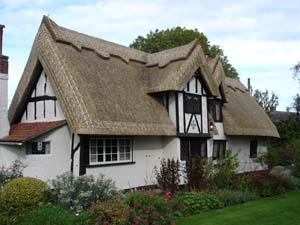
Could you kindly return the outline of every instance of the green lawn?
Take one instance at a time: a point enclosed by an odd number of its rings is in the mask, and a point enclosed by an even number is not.
[[[176,225],[300,225],[300,191],[298,190],[279,196],[273,197],[251,202],[244,204],[213,211],[204,213],[189,217],[179,219]]]

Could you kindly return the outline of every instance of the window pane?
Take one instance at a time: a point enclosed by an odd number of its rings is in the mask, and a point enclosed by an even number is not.
[[[97,144],[97,140],[95,139],[91,139],[90,142],[91,147],[92,146],[96,146]]]
[[[213,159],[217,159],[219,154],[218,152],[219,148],[219,145],[217,141],[214,141],[213,146]]]
[[[106,155],[105,160],[106,158],[106,162],[110,162],[111,160],[111,155]]]
[[[96,147],[93,147],[92,145],[91,150],[91,154],[96,154]]]
[[[113,146],[112,149],[112,153],[117,153],[117,146]]]
[[[102,139],[98,139],[98,146],[103,146],[103,140]]]
[[[103,155],[98,155],[98,162],[103,162]]]
[[[117,154],[112,154],[112,161],[117,161],[118,159]]]
[[[91,162],[96,162],[96,155],[91,155]]]

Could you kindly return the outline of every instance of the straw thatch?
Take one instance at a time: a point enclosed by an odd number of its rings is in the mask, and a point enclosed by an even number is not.
[[[47,74],[62,108],[68,124],[72,131],[81,134],[114,135],[176,135],[176,130],[164,106],[150,94],[167,91],[181,91],[197,69],[200,68],[202,80],[210,96],[216,96],[225,95],[225,86],[224,73],[221,63],[218,58],[209,62],[197,40],[187,45],[157,53],[150,54],[96,38],[60,27],[48,18],[44,17],[34,42],[30,56],[9,110],[9,118],[11,125],[20,121],[26,101],[39,75],[39,68],[43,68]],[[231,123],[234,127],[238,124]],[[228,109],[232,105],[227,105]],[[271,132],[267,135],[272,136]]]
[[[260,106],[257,103],[254,98],[250,96],[246,88],[242,85],[240,81],[236,79],[225,78],[226,88],[226,94],[228,102],[224,104],[223,111],[224,129],[226,135],[235,135],[258,136],[264,136],[279,137],[279,135],[276,128],[270,119]]]

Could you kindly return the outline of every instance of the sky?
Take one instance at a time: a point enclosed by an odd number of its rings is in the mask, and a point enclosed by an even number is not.
[[[3,54],[9,55],[9,102],[11,101],[25,66],[36,34],[42,19],[43,15],[47,15],[59,25],[84,33],[127,46],[139,35],[145,36],[150,30],[171,28],[181,26],[190,29],[196,28],[207,36],[211,44],[219,45],[224,51],[232,65],[237,69],[241,81],[246,85],[249,77],[254,90],[255,89],[274,91],[279,97],[279,110],[285,111],[287,107],[292,105],[293,97],[300,91],[300,83],[293,79],[293,73],[290,68],[300,60],[299,52],[300,48],[300,16],[299,12],[300,0],[238,0],[218,0],[187,0],[181,1],[153,0],[149,1],[139,0],[51,0],[0,0],[0,24],[5,24]]]

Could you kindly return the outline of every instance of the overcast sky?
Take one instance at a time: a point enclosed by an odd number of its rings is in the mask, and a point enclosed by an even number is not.
[[[247,77],[251,78],[251,82],[254,89],[267,89],[278,94],[280,102],[278,109],[282,110],[291,105],[293,96],[299,93],[300,84],[296,82],[290,69],[296,62],[300,61],[299,51],[300,47],[300,16],[299,12],[300,6],[300,0],[254,0],[242,1],[226,0],[220,1],[206,0],[162,1],[150,0],[146,1],[138,0],[62,0],[58,1],[42,0],[0,0],[0,24],[6,25],[4,33],[4,53],[10,57],[9,79],[9,101],[11,101],[29,55],[32,44],[43,15],[48,15],[59,25],[111,41],[128,46],[138,35],[146,35],[150,30],[171,28],[177,26],[183,26],[192,29],[196,28],[207,36],[212,44],[220,45],[228,57],[230,62],[239,72],[241,81],[246,85]]]

